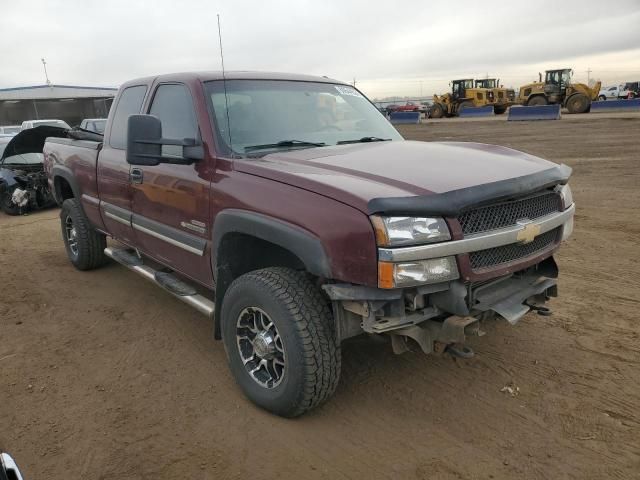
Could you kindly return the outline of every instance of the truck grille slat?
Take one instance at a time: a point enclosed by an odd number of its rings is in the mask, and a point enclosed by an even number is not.
[[[557,242],[561,227],[558,227],[550,231],[536,237],[531,243],[525,244],[516,243],[470,253],[469,258],[471,266],[474,271],[486,268],[499,266],[507,263],[526,258],[539,253],[549,248]]]
[[[525,219],[533,220],[561,210],[561,197],[553,191],[544,193],[514,201],[480,207],[461,214],[458,218],[465,236],[478,233],[508,227],[516,224],[518,220]]]

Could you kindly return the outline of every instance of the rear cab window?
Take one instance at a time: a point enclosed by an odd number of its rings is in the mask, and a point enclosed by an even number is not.
[[[122,150],[126,149],[127,139],[127,131],[128,117],[133,114],[139,114],[141,110],[145,95],[148,87],[144,85],[126,87],[120,97],[114,112],[109,141],[109,145],[113,148]]]

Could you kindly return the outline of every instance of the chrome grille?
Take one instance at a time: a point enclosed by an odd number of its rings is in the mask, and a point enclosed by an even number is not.
[[[474,271],[490,267],[495,267],[531,256],[547,249],[556,243],[562,227],[558,227],[550,231],[537,236],[531,243],[525,244],[516,243],[488,249],[470,253],[469,256],[471,267]]]
[[[477,208],[461,214],[458,218],[465,236],[477,233],[508,227],[516,224],[518,220],[525,219],[533,220],[561,210],[561,197],[553,191],[540,194],[509,202],[500,203]]]

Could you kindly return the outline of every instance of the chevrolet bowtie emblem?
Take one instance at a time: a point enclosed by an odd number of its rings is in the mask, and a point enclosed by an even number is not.
[[[540,232],[540,226],[532,223],[527,220],[516,222],[523,227],[518,233],[517,236],[517,240],[522,244],[527,244],[532,242]]]

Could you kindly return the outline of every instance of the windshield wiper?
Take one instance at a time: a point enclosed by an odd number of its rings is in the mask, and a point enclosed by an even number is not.
[[[298,140],[283,140],[276,143],[270,144],[253,145],[244,147],[244,151],[246,152],[258,150],[278,148],[285,147],[296,147],[298,146],[319,147],[327,145],[323,142],[313,142]]]
[[[391,141],[391,139],[387,138],[383,138],[370,136],[366,136],[359,139],[348,140],[338,141],[337,144],[338,145],[356,143],[365,143],[372,142],[387,141]]]

